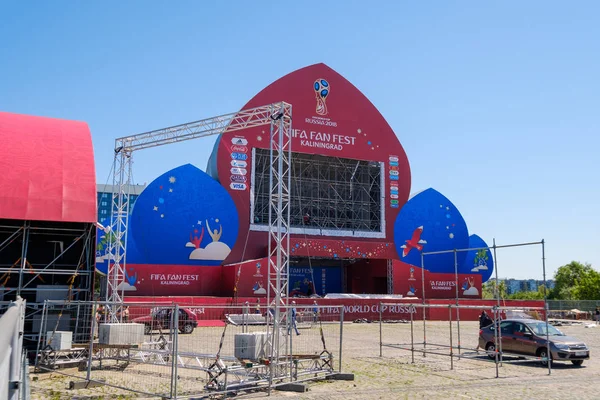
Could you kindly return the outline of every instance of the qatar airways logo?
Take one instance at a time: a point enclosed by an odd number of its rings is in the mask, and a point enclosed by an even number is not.
[[[246,176],[238,175],[231,175],[230,178],[231,181],[234,182],[246,182],[247,180]]]

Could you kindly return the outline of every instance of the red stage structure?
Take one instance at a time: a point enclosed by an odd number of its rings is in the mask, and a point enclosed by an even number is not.
[[[93,287],[96,208],[96,192],[94,158],[90,131],[86,123],[0,112],[0,240],[0,303],[12,300],[19,296],[27,300],[27,311],[25,323],[25,345],[30,346],[36,341],[40,326],[40,310],[44,300],[91,300]],[[60,326],[74,331],[76,335],[86,335],[90,332],[83,323],[76,326]],[[61,312],[53,309],[49,314]],[[70,324],[66,319],[60,324]]]
[[[425,273],[421,273],[421,252],[472,247],[465,223],[455,206],[445,197],[431,188],[409,199],[411,176],[408,158],[397,135],[372,103],[344,77],[324,64],[316,64],[294,71],[266,87],[240,109],[245,110],[283,100],[292,106],[290,176],[285,212],[289,214],[289,251],[289,296],[325,295],[329,293],[372,293],[422,297],[421,290],[425,287],[425,298],[455,298],[458,286],[462,298],[480,298],[482,281],[489,279],[493,265],[489,251],[477,257],[477,265],[462,252],[457,259],[441,256],[428,257]],[[272,202],[270,191],[270,131],[265,125],[237,127],[246,111],[240,111],[240,119],[229,116],[235,129],[224,127],[216,143],[205,173],[190,165],[181,166],[165,173],[150,184],[138,198],[128,227],[121,229],[120,237],[127,238],[127,258],[118,260],[119,275],[112,286],[121,288],[126,296],[170,295],[231,296],[236,285],[238,296],[266,296],[268,286],[269,244],[273,249],[278,245],[270,238]],[[159,145],[205,135],[195,133],[198,122],[123,138],[123,142],[161,139]],[[127,198],[122,193],[113,195],[113,200]],[[165,232],[169,235],[149,235],[148,232]],[[124,202],[114,208],[125,210]]]

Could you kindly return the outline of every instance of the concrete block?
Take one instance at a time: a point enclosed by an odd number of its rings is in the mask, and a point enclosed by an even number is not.
[[[144,324],[130,323],[103,323],[99,325],[99,343],[106,345],[137,345],[144,342]]]
[[[308,387],[306,384],[300,383],[287,383],[285,384],[279,385],[275,387],[276,390],[283,391],[296,392],[303,393],[308,391]]]
[[[234,354],[237,359],[245,359],[255,361],[265,356],[266,332],[255,332],[253,333],[244,333],[236,334],[234,338]]]
[[[351,373],[336,373],[328,375],[327,374],[326,378],[332,380],[339,380],[354,381],[355,376]]]
[[[83,389],[101,386],[104,386],[105,382],[101,380],[102,381],[87,381],[83,380],[85,381],[70,381],[69,384],[69,389],[72,390]]]
[[[72,342],[73,332],[69,331],[55,331],[57,332],[48,331],[46,335],[47,344],[54,350],[70,350],[72,347]]]

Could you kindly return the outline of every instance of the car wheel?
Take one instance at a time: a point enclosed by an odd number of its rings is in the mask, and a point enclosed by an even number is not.
[[[490,342],[486,345],[485,349],[489,358],[493,360],[495,360],[496,356],[496,348],[494,343]]]
[[[583,364],[583,360],[571,360],[572,364],[576,366],[581,366]]]
[[[552,359],[551,355],[549,356],[548,357],[548,352],[546,348],[540,348],[537,352],[537,356],[541,358],[549,358],[550,360],[551,365],[552,363]],[[541,364],[544,366],[548,366],[548,361],[543,361],[542,359]]]
[[[184,333],[187,334],[192,334],[194,330],[194,329],[193,325],[189,324],[185,324],[187,325],[184,325]]]
[[[144,328],[144,334],[149,335],[151,332],[151,327],[149,325],[145,325]]]

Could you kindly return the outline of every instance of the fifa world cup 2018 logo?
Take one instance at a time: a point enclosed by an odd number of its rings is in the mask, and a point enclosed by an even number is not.
[[[319,115],[327,115],[328,111],[327,109],[326,100],[330,92],[330,86],[328,81],[324,79],[317,79],[314,83],[314,87],[316,98],[317,105],[316,106],[316,113]]]

